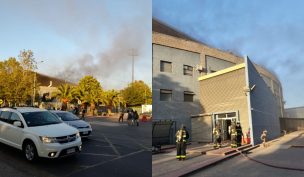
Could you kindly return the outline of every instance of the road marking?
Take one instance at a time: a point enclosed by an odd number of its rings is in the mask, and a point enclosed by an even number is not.
[[[151,148],[149,148],[135,140],[136,139],[130,138],[131,140],[144,149],[148,151],[151,151]]]
[[[126,126],[126,124],[115,123],[111,122],[101,122],[93,121],[88,123],[91,123],[89,124],[98,125],[111,127]]]
[[[115,153],[119,156],[120,156],[120,154],[116,148],[108,138],[104,135],[103,136],[105,139],[109,144],[112,148]]]
[[[80,153],[86,155],[100,156],[109,156],[114,157],[112,156],[117,157],[117,155],[109,154],[105,154],[91,153],[82,153],[84,152]]]
[[[72,176],[72,175],[88,169],[91,168],[93,168],[97,166],[103,165],[107,163],[112,162],[116,160],[117,160],[127,157],[138,154],[145,151],[146,150],[139,150],[141,151],[137,151],[124,155],[125,156],[120,156],[116,158],[114,158],[108,161],[104,161],[93,165],[85,166],[80,166],[85,168],[81,169],[77,170],[79,171],[74,171],[71,173],[67,175],[64,176],[67,177]]]

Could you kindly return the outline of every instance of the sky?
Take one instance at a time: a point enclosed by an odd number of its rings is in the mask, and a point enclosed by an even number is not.
[[[150,87],[152,83],[152,26],[151,22],[152,16],[152,1],[148,0],[84,0],[28,0],[24,1],[20,0],[0,0],[0,20],[1,24],[0,33],[0,60],[5,60],[11,57],[17,58],[21,50],[32,50],[34,53],[34,57],[38,64],[37,72],[44,74],[53,76],[76,82],[85,75],[92,75],[100,81],[103,88],[108,89],[121,89],[127,86],[132,80],[132,60],[131,53],[132,49],[136,50],[134,80],[144,80]]]
[[[210,46],[234,53],[240,56],[247,56],[254,62],[265,67],[277,75],[282,84],[284,101],[286,101],[285,108],[304,106],[304,60],[303,56],[304,46],[304,1],[298,0],[293,0],[289,1],[283,0],[271,0],[267,1],[261,0],[250,1],[238,0],[173,0],[153,0],[152,11],[152,16]]]

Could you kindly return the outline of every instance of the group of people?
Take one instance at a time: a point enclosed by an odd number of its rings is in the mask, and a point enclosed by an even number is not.
[[[230,146],[233,148],[239,147],[241,146],[243,133],[242,130],[240,123],[240,122],[235,123],[233,120],[232,122],[228,129],[229,135],[230,133],[231,142]],[[214,143],[213,147],[216,148],[220,148],[221,146],[222,137],[221,136],[221,129],[219,125],[220,124],[216,124],[215,128],[213,130],[214,139]]]
[[[189,138],[189,134],[184,125],[182,124],[180,129],[177,131],[175,136],[176,138],[176,150],[177,152],[176,157],[179,161],[184,160],[185,160],[186,156],[186,152],[187,142]],[[242,146],[242,137],[243,135],[242,128],[239,122],[232,121],[231,126],[229,126],[228,130],[230,135],[231,141],[230,147],[235,148]],[[220,148],[222,139],[221,134],[221,129],[218,122],[213,130],[214,144],[214,148]],[[261,137],[260,137],[262,141],[263,147],[266,147],[266,144],[267,130],[264,130],[262,133]],[[249,129],[247,135],[249,138]]]
[[[139,126],[139,120],[138,122],[139,116],[139,115],[137,111],[135,109],[135,112],[132,108],[131,110],[128,109],[126,113],[122,112],[121,113],[118,121],[121,122],[123,122],[124,118],[126,118],[128,123],[128,125],[134,125]]]

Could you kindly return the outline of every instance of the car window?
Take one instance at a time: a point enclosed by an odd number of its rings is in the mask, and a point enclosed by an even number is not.
[[[28,127],[40,126],[53,124],[57,124],[62,123],[58,118],[49,112],[47,111],[43,111],[39,112],[28,112],[22,113],[22,115]]]
[[[15,121],[21,121],[19,115],[16,113],[12,112],[10,118],[9,119],[9,123],[13,124]]]
[[[63,121],[70,121],[79,120],[79,118],[72,113],[68,112],[56,112],[56,115],[60,117]]]
[[[6,111],[2,111],[0,116],[0,120],[4,122],[8,122],[8,120],[11,114],[11,112]]]

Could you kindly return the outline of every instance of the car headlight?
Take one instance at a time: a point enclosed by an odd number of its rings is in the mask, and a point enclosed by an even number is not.
[[[76,133],[76,138],[80,138],[80,133],[78,133],[80,132]]]
[[[56,138],[52,137],[40,136],[41,141],[46,144],[51,143],[57,143],[57,142]]]

